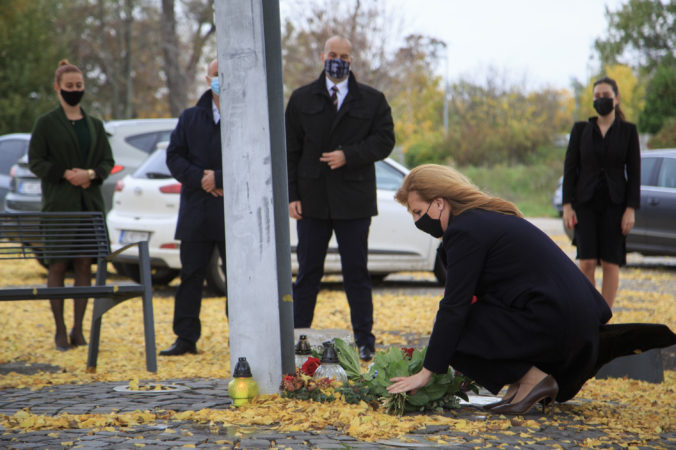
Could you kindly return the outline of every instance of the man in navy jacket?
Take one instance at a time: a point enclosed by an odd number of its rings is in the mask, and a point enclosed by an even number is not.
[[[175,238],[180,240],[181,282],[176,291],[173,324],[173,331],[178,337],[172,346],[160,352],[160,355],[173,356],[197,352],[196,343],[201,333],[201,325],[199,317],[202,297],[202,291],[207,269],[213,250],[217,247],[225,266],[225,243],[220,122],[218,68],[217,60],[213,60],[209,65],[206,80],[212,89],[203,93],[196,106],[186,109],[181,115],[175,129],[172,133],[167,151],[167,164],[172,174],[182,185],[179,212]]]
[[[291,96],[286,109],[286,127],[290,217],[297,219],[298,244],[297,249],[299,268],[293,288],[294,306],[294,327],[299,328],[310,327],[322,276],[325,256],[332,232],[336,233],[341,260],[343,281],[350,309],[353,332],[362,360],[369,360],[374,350],[375,338],[372,333],[373,313],[370,277],[367,269],[368,237],[371,217],[377,214],[375,162],[388,156],[394,145],[394,130],[390,107],[382,93],[357,81],[349,69],[352,61],[350,41],[340,36],[334,36],[327,40],[321,59],[325,69],[317,80],[294,91]]]

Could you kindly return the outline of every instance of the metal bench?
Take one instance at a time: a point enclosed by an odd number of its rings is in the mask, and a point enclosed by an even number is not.
[[[32,300],[43,299],[94,298],[87,367],[88,372],[96,372],[102,315],[116,305],[128,299],[142,297],[147,371],[157,372],[151,279],[148,246],[146,240],[130,244],[110,254],[109,239],[104,215],[100,212],[70,212],[48,213],[36,212],[14,213],[0,212],[0,260],[21,259],[37,259],[44,264],[50,259],[70,259],[87,257],[97,263],[96,282],[91,286],[37,287],[0,287],[0,301]],[[107,284],[107,264],[116,254],[136,245],[139,253],[140,283]]]

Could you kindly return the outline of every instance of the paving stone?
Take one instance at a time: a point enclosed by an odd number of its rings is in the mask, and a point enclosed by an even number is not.
[[[345,449],[346,446],[335,441],[329,440],[317,440],[315,441],[310,441],[310,445],[312,448],[327,449]]]
[[[241,439],[239,442],[239,447],[243,449],[254,448],[269,448],[271,445],[270,441],[266,440],[258,439]]]

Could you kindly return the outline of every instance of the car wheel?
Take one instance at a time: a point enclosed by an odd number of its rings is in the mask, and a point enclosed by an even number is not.
[[[151,278],[153,284],[162,285],[167,285],[179,275],[180,270],[168,268],[151,268]],[[138,264],[128,263],[120,263],[122,273],[136,282],[140,282],[140,272]]]
[[[438,252],[437,254],[434,267],[433,272],[436,278],[440,285],[446,285],[446,270],[440,256]]]
[[[214,249],[207,271],[206,280],[208,289],[217,294],[222,295],[226,295],[227,285],[226,275],[222,269],[222,263],[218,249]]]

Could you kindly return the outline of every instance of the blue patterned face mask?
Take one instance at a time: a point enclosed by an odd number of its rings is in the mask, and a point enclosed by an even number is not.
[[[219,80],[218,76],[211,78],[211,89],[216,96],[220,95],[220,87]]]
[[[348,76],[350,68],[350,63],[341,59],[326,59],[324,62],[325,66],[324,67],[326,72],[332,79],[337,80],[342,80]]]

